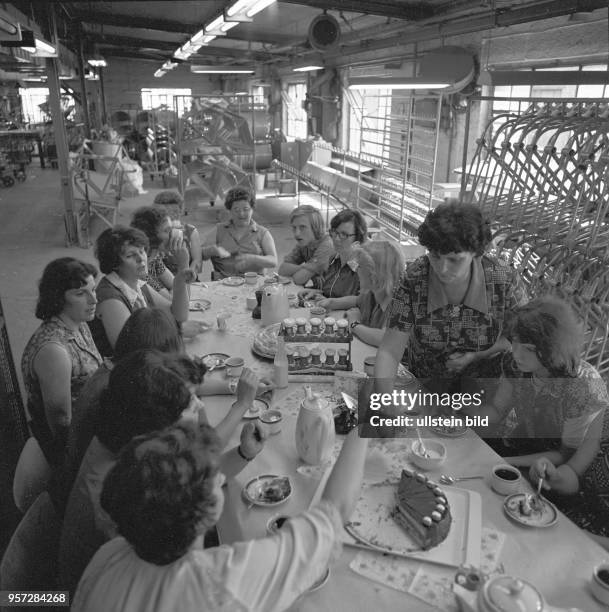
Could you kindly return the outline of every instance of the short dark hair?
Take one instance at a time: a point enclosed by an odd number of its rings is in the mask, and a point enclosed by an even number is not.
[[[156,349],[165,353],[184,353],[184,347],[178,324],[171,314],[160,308],[140,308],[130,315],[118,336],[115,347],[114,356],[115,360],[119,360],[127,354],[140,349]]]
[[[157,565],[167,565],[186,554],[193,542],[209,525],[212,513],[217,502],[214,492],[214,480],[219,468],[220,441],[215,431],[207,425],[199,427],[186,424],[177,424],[164,430],[137,437],[123,449],[116,463],[106,477],[101,494],[101,505],[115,523],[119,532],[132,546],[141,559]]]
[[[146,349],[133,352],[119,360],[111,371],[107,387],[101,395],[100,404],[104,416],[96,431],[97,436],[104,445],[113,452],[117,452],[135,436],[164,428],[176,422],[190,403],[191,395],[187,383],[198,384],[202,382],[206,368],[201,362],[190,360],[188,356],[181,354],[167,354],[156,350]]]
[[[522,343],[535,345],[538,358],[544,367],[555,377],[577,377],[584,338],[583,327],[571,305],[562,299],[550,295],[534,299],[514,311],[508,328],[508,337]]]
[[[240,187],[236,187],[229,190],[226,195],[224,204],[227,209],[231,210],[233,203],[237,201],[243,200],[247,201],[252,209],[255,207],[255,199],[252,193],[248,190]]]
[[[345,209],[336,214],[331,220],[330,224],[331,230],[336,230],[342,223],[353,222],[354,226],[355,240],[361,243],[365,242],[367,238],[367,224],[365,218],[358,210],[350,209]]]
[[[36,306],[35,315],[38,319],[45,321],[60,314],[65,305],[65,292],[72,289],[76,289],[86,285],[88,276],[97,277],[97,270],[94,265],[69,257],[54,259],[46,266],[38,285],[39,293],[38,301]]]
[[[418,229],[418,236],[420,244],[434,253],[445,254],[453,252],[474,252],[478,257],[482,255],[491,241],[491,231],[489,221],[484,218],[479,208],[475,205],[465,204],[453,200],[439,205],[428,212],[425,219]]]
[[[97,239],[95,247],[95,255],[99,262],[101,273],[108,274],[117,269],[121,262],[120,257],[125,246],[134,246],[143,248],[147,250],[149,247],[149,242],[145,234],[138,229],[119,225],[117,225],[102,232]]]
[[[148,238],[150,249],[157,249],[161,243],[157,233],[159,228],[163,221],[169,217],[167,209],[162,206],[145,206],[138,209],[134,212],[131,223],[131,227],[141,230]]]

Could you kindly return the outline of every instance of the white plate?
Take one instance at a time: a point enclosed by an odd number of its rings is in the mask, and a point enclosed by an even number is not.
[[[232,286],[239,286],[244,284],[246,280],[242,277],[228,277],[226,278],[225,278],[221,281],[223,285]]]
[[[203,311],[208,310],[211,306],[211,301],[204,299],[200,299],[196,300],[191,300],[189,303],[189,311]]]
[[[397,483],[381,483],[364,486],[355,509],[350,519],[351,528],[365,543],[374,543],[370,545],[359,541],[347,531],[343,530],[343,539],[344,543],[398,556],[413,558],[428,562],[455,567],[462,565],[471,565],[478,568],[480,560],[481,536],[481,499],[479,493],[451,486],[441,487],[450,507],[452,521],[447,538],[437,546],[427,551],[422,551],[401,526],[396,523],[391,514],[396,504]]]
[[[543,528],[553,526],[558,521],[558,512],[555,506],[549,501],[542,497],[543,505],[541,511],[537,511],[528,516],[521,514],[519,507],[520,501],[524,499],[526,493],[517,493],[509,496],[504,500],[503,508],[509,518],[522,525],[530,527],[541,527]]]
[[[279,505],[283,503],[291,496],[292,490],[292,485],[289,477],[284,477],[272,474],[265,474],[252,479],[247,483],[243,489],[243,495],[248,502],[257,505],[265,507],[270,507]],[[275,501],[267,501],[261,498],[264,490],[272,481],[279,478],[287,478],[288,486],[287,492],[282,497],[282,498]]]
[[[264,411],[269,409],[269,404],[265,401],[260,398],[255,399],[251,408],[249,408],[242,418],[247,419],[257,419]]]

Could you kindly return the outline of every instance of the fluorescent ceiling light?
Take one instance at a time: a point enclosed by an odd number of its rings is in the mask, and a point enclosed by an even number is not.
[[[177,64],[179,63],[172,62],[169,60],[162,65],[162,70],[171,70],[179,65]]]
[[[224,23],[224,19],[223,15],[220,15],[204,28],[204,29],[206,33],[215,30],[219,30]]]
[[[96,67],[104,67],[108,66],[106,61],[103,57],[99,56],[96,56],[89,59],[88,58],[88,62],[91,66]]]
[[[201,30],[195,34],[191,37],[191,43],[202,43],[202,42],[204,38],[205,34],[204,30]]]
[[[227,66],[223,67],[217,66],[191,65],[191,72],[201,74],[251,74],[255,72],[254,68],[234,66]]]
[[[10,21],[0,16],[0,30],[10,35],[14,36],[19,34],[19,28],[14,24]]]
[[[259,12],[263,10],[275,2],[277,0],[259,0],[252,3],[252,6],[245,13],[247,17],[252,17]]]
[[[31,47],[21,47],[25,50],[34,55],[42,57],[57,56],[57,52],[54,46],[38,38],[35,38],[35,48]]]
[[[226,32],[228,31],[239,24],[239,22],[235,21],[231,21],[229,22],[225,22],[220,28],[221,31]]]
[[[216,38],[216,35],[214,35],[206,34],[203,39],[202,42],[203,45],[209,44],[211,42]]]
[[[245,10],[251,6],[253,0],[236,0],[238,1],[226,10],[226,16],[233,16]]]
[[[323,66],[315,65],[307,65],[305,66],[301,66],[293,69],[294,72],[303,72],[319,70],[323,69]]]
[[[159,69],[154,73],[154,77],[159,78],[163,77],[166,73],[163,69]]]
[[[88,70],[85,75],[85,79],[88,80],[99,80],[99,75],[98,75],[92,71]]]

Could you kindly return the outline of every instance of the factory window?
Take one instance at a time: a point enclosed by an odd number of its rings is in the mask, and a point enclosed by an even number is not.
[[[143,110],[155,110],[164,107],[170,109],[174,109],[174,96],[178,96],[175,100],[177,104],[178,115],[182,116],[186,109],[186,105],[191,94],[191,89],[142,88],[141,92],[142,100],[142,106]]]
[[[43,123],[51,118],[48,112],[48,100],[49,92],[48,88],[40,87],[34,87],[32,88],[21,88],[19,92],[21,99],[23,117],[25,122],[29,124],[36,124]]]
[[[307,136],[307,112],[304,106],[306,99],[306,95],[307,87],[305,83],[288,83],[287,90],[284,94],[284,100],[287,116],[287,124],[286,137],[290,140],[300,138],[305,139]]]

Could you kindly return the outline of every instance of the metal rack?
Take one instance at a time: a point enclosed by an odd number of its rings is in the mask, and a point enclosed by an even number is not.
[[[180,97],[185,108],[190,108],[177,120],[176,141],[180,189],[183,194],[188,182],[200,187],[209,199],[222,198],[231,187],[242,185],[255,192],[254,176],[257,166],[257,145],[261,144],[260,124],[264,125],[268,116],[266,104],[257,103],[254,96],[240,95],[173,97],[176,111]],[[270,165],[270,143],[269,154],[265,163]]]

